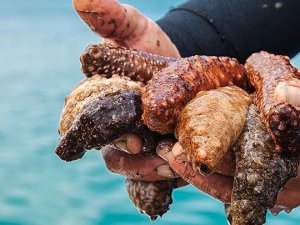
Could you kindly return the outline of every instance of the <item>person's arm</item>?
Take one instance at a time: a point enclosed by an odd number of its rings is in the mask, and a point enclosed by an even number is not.
[[[190,0],[183,4],[172,9],[161,19],[157,21],[159,25],[167,34],[178,49],[182,57],[190,56],[199,54],[220,56],[224,55],[238,58],[242,63],[251,53],[263,50],[268,51],[276,54],[287,55],[291,57],[298,53],[300,49],[300,0],[287,0],[283,1],[273,0],[267,0],[263,1],[259,0],[246,1],[234,0]]]

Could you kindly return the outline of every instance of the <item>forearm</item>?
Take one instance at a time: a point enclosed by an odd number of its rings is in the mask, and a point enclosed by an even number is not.
[[[255,0],[251,1],[227,0],[191,0],[173,9],[157,22],[162,29],[166,32],[177,47],[183,57],[199,54],[212,55],[225,55],[235,57],[243,62],[251,53],[263,50],[269,51],[278,54],[293,56],[300,50],[300,0],[288,0],[280,2],[276,0],[265,0],[267,1]]]

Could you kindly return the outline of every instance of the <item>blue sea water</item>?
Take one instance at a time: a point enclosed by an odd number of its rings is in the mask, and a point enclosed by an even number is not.
[[[138,213],[129,200],[125,189],[123,177],[111,174],[106,169],[100,153],[96,151],[91,151],[81,160],[69,163],[62,162],[53,152],[58,139],[57,127],[64,97],[83,76],[79,70],[80,66],[78,58],[87,44],[100,42],[100,38],[94,35],[79,18],[74,11],[70,0],[14,0],[10,1],[2,1],[0,5],[0,148],[0,225],[60,225],[141,224],[173,225],[178,224],[226,225],[222,204],[190,186],[174,191],[174,203],[168,213],[162,218],[153,223],[146,217]],[[129,3],[138,8],[149,17],[156,19],[163,15],[170,7],[184,1],[180,0],[175,1],[167,0],[137,1],[123,1]],[[268,224],[285,224],[294,225],[299,224],[300,210],[296,209],[289,215],[282,213],[276,217],[268,215]],[[294,59],[294,64],[300,66],[300,55]]]

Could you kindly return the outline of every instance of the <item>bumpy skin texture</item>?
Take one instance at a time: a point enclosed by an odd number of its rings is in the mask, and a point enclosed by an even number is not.
[[[153,78],[143,90],[142,95],[142,99],[144,112],[142,117],[146,125],[152,130],[162,134],[173,133],[177,119],[185,105],[196,96],[199,91],[209,90],[224,86],[236,85],[246,89],[247,84],[244,67],[238,63],[236,59],[224,57],[192,56],[194,57],[184,58],[169,64],[168,67],[154,74]]]
[[[128,193],[129,197],[133,203],[140,212],[148,215],[152,219],[150,220],[155,220],[159,216],[161,216],[169,210],[169,206],[173,203],[172,197],[172,193],[174,186],[175,188],[176,183],[174,179],[161,181],[151,182],[139,181],[127,179],[126,182],[126,186]],[[158,144],[157,149],[168,149],[170,152],[176,140],[167,139],[162,141]]]
[[[247,59],[245,66],[250,82],[254,86],[256,95],[255,98],[255,102],[259,109],[262,113],[264,122],[267,124],[267,127],[271,133],[274,140],[277,145],[277,150],[282,151],[287,151],[299,154],[300,150],[300,110],[289,104],[285,101],[275,101],[276,97],[274,94],[275,89],[278,85],[289,82],[293,82],[293,80],[300,78],[300,74],[298,70],[290,64],[289,58],[285,56],[275,55],[265,52],[261,52],[254,54]]]
[[[148,53],[147,52],[129,49],[122,47],[116,47],[112,45],[103,43],[101,44],[88,46],[84,53],[80,58],[82,65],[81,71],[88,77],[90,77],[96,74],[101,74],[106,77],[110,77],[114,74],[130,77],[133,81],[140,81],[146,84],[152,77],[154,72],[158,71],[167,66],[169,62],[174,61],[174,58],[165,57]]]
[[[161,140],[161,136],[150,131],[142,122],[141,118],[142,110],[140,92],[129,90],[121,90],[121,91],[101,96],[85,104],[82,112],[77,115],[71,127],[66,134],[62,136],[56,149],[57,154],[62,160],[70,161],[78,159],[82,157],[85,151],[94,148],[100,148],[109,143],[124,133],[130,132],[139,135],[144,141],[143,151],[145,152],[154,150],[159,140]]]
[[[126,187],[130,198],[133,203],[141,213],[148,214],[151,220],[155,220],[159,216],[161,216],[169,210],[169,206],[173,201],[171,197],[174,185],[174,180],[149,182],[126,179]]]
[[[256,106],[252,104],[249,108],[249,110],[246,123],[240,137],[239,138],[233,149],[236,155],[236,170],[234,180],[231,204],[228,210],[232,225],[259,225],[265,223],[267,209],[273,207],[276,202],[277,195],[280,189],[282,188],[289,178],[296,176],[298,164],[298,158],[293,156],[274,152],[275,144],[265,126],[262,122]]]
[[[223,87],[213,90],[199,92],[196,97],[185,106],[179,118],[175,132],[180,144],[187,152],[187,154],[191,160],[193,167],[203,174],[211,173],[216,169],[227,152],[237,139],[241,132],[245,122],[250,101],[250,96],[243,90],[235,86]]]
[[[59,132],[61,136],[65,134],[70,128],[75,118],[82,110],[85,104],[94,99],[100,96],[104,96],[109,93],[113,93],[122,90],[134,90],[140,92],[142,86],[135,82],[131,81],[128,79],[123,79],[117,75],[113,75],[110,79],[105,78],[100,75],[96,75],[86,79],[80,82],[74,89],[65,99],[65,105],[61,115],[60,122]]]

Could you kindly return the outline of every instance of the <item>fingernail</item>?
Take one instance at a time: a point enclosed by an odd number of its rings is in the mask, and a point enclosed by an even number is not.
[[[132,153],[128,150],[127,145],[127,140],[122,138],[121,138],[114,140],[111,144],[119,150],[123,151],[130,154]]]
[[[113,145],[118,149],[127,153],[132,154],[139,154],[143,147],[143,142],[139,136],[132,134],[127,133],[129,134],[124,134],[122,135],[111,143]]]
[[[279,104],[280,103],[287,102],[287,103],[292,105],[295,107],[300,107],[300,81],[297,79],[293,79],[291,80],[286,82],[282,82],[278,84],[274,91],[274,99],[275,103]]]
[[[157,170],[157,174],[162,177],[165,178],[171,179],[172,178],[176,178],[177,176],[175,174],[168,165],[162,165],[158,167]]]
[[[189,157],[187,156],[186,152],[183,148],[179,143],[176,143],[172,149],[172,153],[174,157],[178,160],[183,161],[189,161]]]
[[[279,84],[278,84],[275,89],[274,92],[274,102],[278,104],[279,103],[281,103],[286,102],[287,98],[286,93],[286,84],[287,83],[283,82]]]
[[[284,211],[289,214],[290,212],[291,214],[292,209],[290,208],[285,208]]]
[[[144,144],[141,138],[138,136],[137,135],[128,133],[128,134],[123,135],[126,137],[127,143],[127,147],[128,151],[132,153],[132,154],[136,154],[140,153],[143,147],[143,143]]]
[[[159,145],[156,149],[156,151],[157,155],[158,155],[163,159],[167,161],[169,161],[173,159],[174,157],[170,148],[164,147],[162,146],[164,145]]]
[[[176,143],[173,148],[172,151],[173,155],[176,157],[181,155],[185,153],[184,149],[182,147],[179,143]]]
[[[287,84],[286,89],[287,102],[295,107],[300,107],[300,87],[297,87],[292,85],[288,85]]]
[[[275,206],[274,207],[274,208],[270,210],[273,216],[277,216],[281,211],[285,210],[286,212],[286,210],[289,211],[289,209],[286,209],[288,208],[282,205],[277,205]]]

